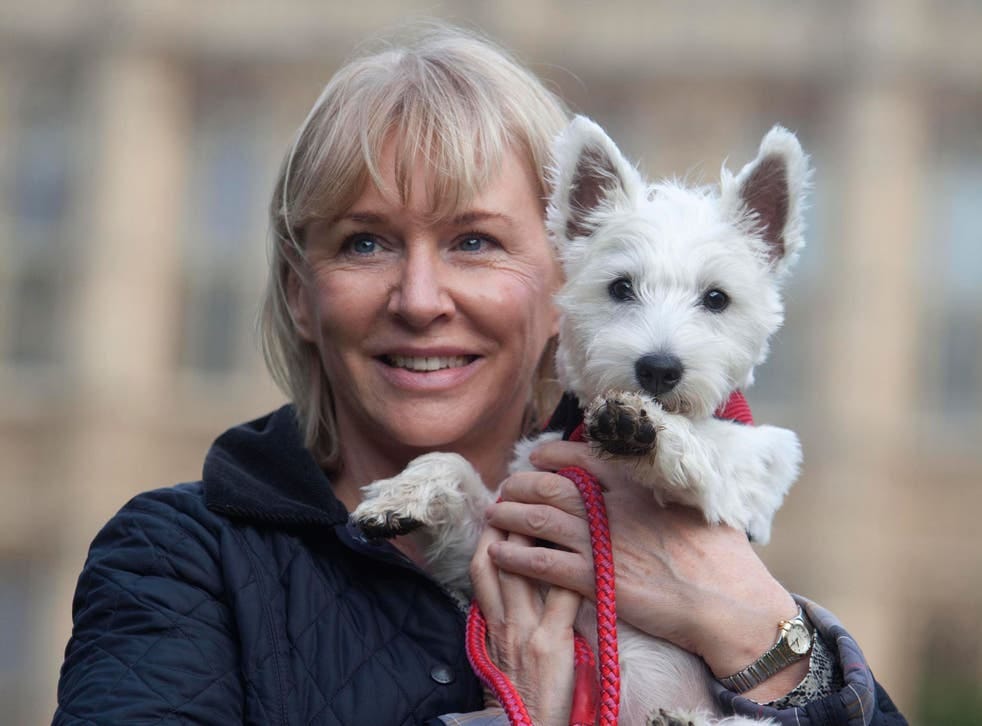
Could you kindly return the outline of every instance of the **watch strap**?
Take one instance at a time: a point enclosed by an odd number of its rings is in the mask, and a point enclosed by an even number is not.
[[[728,689],[737,693],[742,693],[750,690],[792,664],[808,655],[810,648],[802,653],[795,653],[788,648],[785,642],[787,631],[786,626],[793,621],[800,621],[808,631],[813,643],[814,635],[813,631],[799,606],[799,612],[796,617],[779,623],[780,634],[776,643],[758,659],[737,673],[717,679],[721,684]]]

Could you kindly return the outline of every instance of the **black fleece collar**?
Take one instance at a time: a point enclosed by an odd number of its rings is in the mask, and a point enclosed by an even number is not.
[[[281,525],[316,526],[333,526],[347,522],[347,511],[334,495],[329,480],[302,443],[293,406],[286,405],[266,416],[228,430],[214,442],[204,462],[203,479],[206,506],[210,509],[227,517]]]
[[[283,525],[312,526],[332,526],[348,523],[348,512],[335,496],[329,481],[302,442],[293,405],[285,405],[272,413],[228,430],[214,442],[205,459],[203,473],[205,501],[209,509],[230,518]],[[567,437],[583,419],[577,399],[571,394],[565,394],[547,429],[565,431]]]

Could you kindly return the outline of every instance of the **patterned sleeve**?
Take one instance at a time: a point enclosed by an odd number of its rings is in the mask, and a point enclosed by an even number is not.
[[[845,630],[834,615],[820,606],[800,596],[794,596],[816,628],[819,652],[813,655],[808,677],[786,697],[770,704],[759,704],[726,689],[719,683],[712,684],[717,698],[727,712],[755,718],[767,717],[784,726],[868,726],[876,724],[900,726],[908,723],[876,683],[856,642]],[[822,652],[830,652],[838,667],[828,668]]]
[[[829,695],[842,689],[844,685],[841,666],[832,650],[826,643],[820,631],[816,630],[812,649],[809,658],[809,669],[802,681],[785,696],[764,704],[776,709],[784,709],[804,706],[811,702]]]

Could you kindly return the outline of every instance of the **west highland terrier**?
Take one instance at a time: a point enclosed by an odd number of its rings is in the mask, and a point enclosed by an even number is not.
[[[794,432],[770,426],[749,426],[713,417],[732,392],[752,385],[754,367],[766,359],[769,338],[783,322],[780,286],[803,245],[802,207],[809,173],[807,159],[793,133],[777,126],[763,138],[757,157],[734,176],[724,168],[718,188],[690,188],[673,181],[648,184],[597,124],[578,116],[557,140],[547,224],[563,263],[565,282],[557,299],[562,314],[556,366],[563,388],[587,406],[584,418],[588,438],[595,447],[625,466],[630,480],[650,490],[659,503],[678,503],[699,509],[708,521],[744,529],[758,543],[768,542],[772,518],[797,475],[802,456]],[[488,505],[496,499],[466,460],[455,454],[432,453],[415,459],[399,476],[364,487],[365,498],[352,517],[371,536],[389,536],[416,529],[422,534],[429,571],[441,584],[470,596],[468,568]],[[621,720],[628,725],[670,721],[664,713],[685,716],[681,723],[758,724],[738,716],[722,719],[709,687],[712,676],[700,658],[622,623],[618,623],[621,665]],[[542,440],[560,435],[550,434],[520,443],[512,470],[529,470],[528,453]],[[585,603],[577,620],[578,631],[595,640],[595,608]]]

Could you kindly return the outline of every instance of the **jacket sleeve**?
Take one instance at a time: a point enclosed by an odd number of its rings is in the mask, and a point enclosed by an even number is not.
[[[184,486],[137,496],[106,525],[94,541],[79,580],[73,604],[73,630],[60,676],[55,724],[190,723],[241,723],[243,697],[234,624],[224,601],[216,525],[198,513],[210,514],[190,488]]]
[[[842,670],[844,685],[840,690],[799,707],[780,710],[761,705],[727,690],[721,684],[715,683],[716,695],[726,711],[754,718],[768,717],[783,726],[906,726],[908,722],[898,710],[884,690],[875,680],[857,643],[845,630],[834,615],[818,605],[799,596],[795,596],[827,644],[835,650]]]

